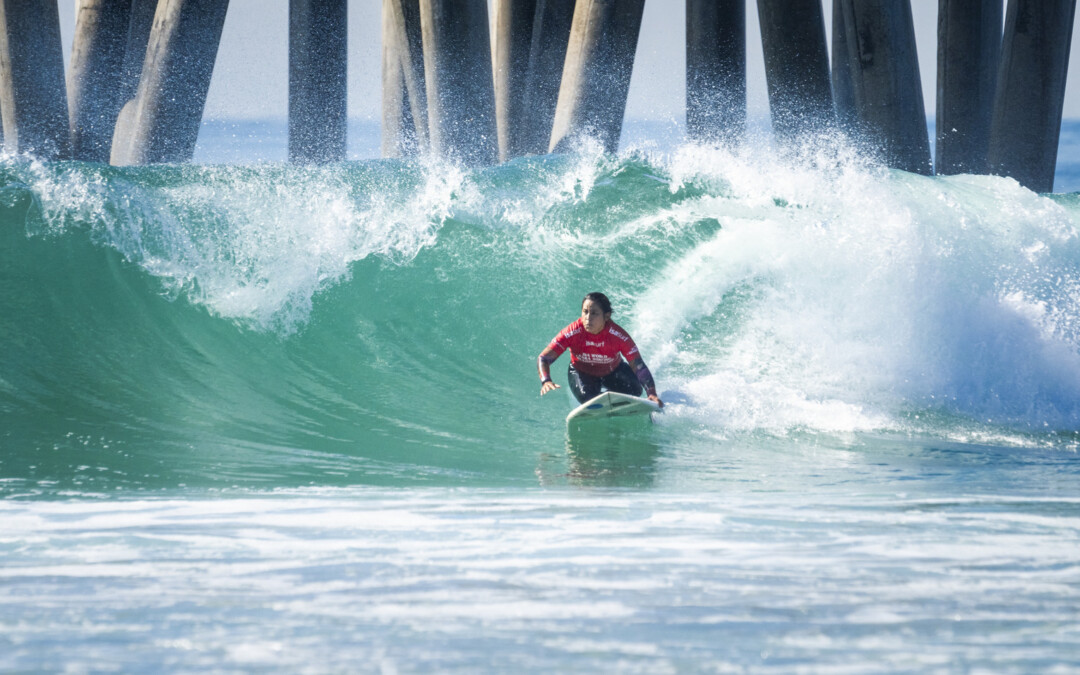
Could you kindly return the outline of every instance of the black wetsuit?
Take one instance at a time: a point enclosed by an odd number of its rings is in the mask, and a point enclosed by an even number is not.
[[[596,376],[581,372],[572,363],[568,369],[568,385],[579,402],[584,402],[591,399],[600,394],[602,390],[623,393],[634,396],[640,396],[643,390],[642,384],[628,363],[622,361],[614,371],[604,376]]]

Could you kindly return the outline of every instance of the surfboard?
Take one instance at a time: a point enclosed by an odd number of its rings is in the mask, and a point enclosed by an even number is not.
[[[604,392],[580,405],[568,414],[566,419],[567,423],[576,420],[580,420],[619,417],[648,414],[660,410],[660,405],[648,399],[615,392]]]

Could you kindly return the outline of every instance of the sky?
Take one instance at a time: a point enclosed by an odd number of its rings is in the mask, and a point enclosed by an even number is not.
[[[204,117],[212,119],[286,118],[287,112],[287,42],[288,0],[231,0],[208,96]],[[685,84],[685,0],[647,0],[627,105],[628,119],[673,120],[681,123],[684,118]],[[381,119],[381,0],[353,0],[349,4],[348,112],[351,119]],[[937,0],[911,0],[924,99],[929,116],[933,116],[935,107]],[[753,119],[769,114],[756,2],[747,1],[747,83],[748,113]],[[1080,50],[1076,44],[1080,31],[1074,31],[1067,89],[1064,113],[1065,118],[1080,117]],[[74,30],[76,0],[60,1],[61,29],[65,47],[65,63],[70,64],[71,42]],[[827,36],[831,37],[832,0],[822,0]]]

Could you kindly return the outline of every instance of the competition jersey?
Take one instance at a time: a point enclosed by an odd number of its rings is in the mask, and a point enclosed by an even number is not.
[[[569,348],[571,354],[571,363],[578,371],[591,375],[600,377],[610,374],[620,365],[620,352],[628,363],[640,354],[634,342],[627,332],[609,319],[599,334],[592,335],[585,330],[582,320],[579,318],[561,331],[548,346],[554,353],[555,358]]]

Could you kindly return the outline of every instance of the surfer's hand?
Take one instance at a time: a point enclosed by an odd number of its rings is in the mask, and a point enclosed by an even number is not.
[[[664,408],[664,403],[657,395],[653,394],[648,396],[648,399],[658,404],[662,410],[663,406]]]
[[[560,385],[556,384],[549,380],[542,384],[540,394],[542,396],[556,389],[560,388]]]

